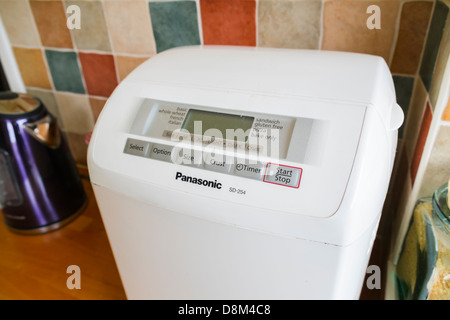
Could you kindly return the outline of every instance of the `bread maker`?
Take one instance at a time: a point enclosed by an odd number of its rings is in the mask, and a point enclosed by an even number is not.
[[[128,299],[359,299],[389,182],[397,143],[397,130],[403,122],[403,113],[396,100],[392,77],[382,57],[354,53],[241,47],[195,46],[168,50],[147,60],[122,81],[108,100],[96,124],[88,150],[88,164],[91,181]]]

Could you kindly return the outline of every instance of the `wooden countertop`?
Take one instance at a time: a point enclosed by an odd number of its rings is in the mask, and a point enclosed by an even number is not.
[[[80,169],[88,199],[87,207],[83,213],[73,221],[60,229],[42,235],[22,235],[11,232],[0,220],[0,299],[66,300],[71,299],[96,300],[120,300],[126,297],[94,196],[93,191],[87,176],[87,170]],[[76,265],[80,267],[80,275],[81,289],[68,289],[66,283],[71,274],[66,272],[69,265]],[[382,299],[382,290],[368,290],[364,285],[361,296],[362,300]],[[370,264],[378,264],[380,259],[380,250],[376,240]]]
[[[88,203],[84,212],[72,222],[58,230],[39,235],[20,235],[9,231],[2,220],[0,223],[0,299],[84,299],[88,300],[113,299],[127,299],[124,291],[107,237],[89,181],[84,178],[83,182],[88,198]],[[67,266],[76,265],[80,267],[80,289],[69,289],[66,284],[67,280],[72,274],[67,272]]]

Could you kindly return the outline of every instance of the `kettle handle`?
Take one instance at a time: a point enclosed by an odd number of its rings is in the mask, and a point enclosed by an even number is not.
[[[28,134],[29,134],[39,142],[53,149],[59,148],[61,141],[61,137],[60,132],[57,125],[56,119],[50,115],[46,115],[45,117],[35,122],[25,124],[22,126]]]

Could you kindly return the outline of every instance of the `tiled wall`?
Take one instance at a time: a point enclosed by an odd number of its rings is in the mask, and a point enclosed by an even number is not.
[[[450,44],[450,28],[449,7],[450,1],[437,1],[433,9],[432,15],[420,65],[411,93],[409,108],[403,131],[403,138],[400,143],[398,157],[402,159],[397,162],[403,164],[398,166],[395,176],[398,182],[398,196],[404,198],[398,203],[400,212],[410,209],[411,205],[420,197],[431,196],[435,189],[450,179],[450,116],[449,92],[450,86],[448,73],[444,80],[445,71],[449,72]]]
[[[97,117],[105,101],[120,81],[135,67],[154,54],[177,46],[207,44],[257,46],[352,51],[379,55],[385,58],[392,70],[400,102],[404,110],[408,110],[414,79],[419,67],[434,1],[422,1],[300,0],[296,1],[280,0],[202,0],[170,1],[118,0],[90,1],[54,0],[50,1],[26,0],[0,0],[0,13],[9,36],[25,84],[29,91],[42,99],[60,120],[60,124],[66,133],[76,160],[81,164],[86,164],[86,146],[84,136],[93,129]],[[380,30],[369,30],[365,24],[368,18],[367,7],[372,4],[380,6],[382,23]],[[81,29],[68,29],[65,23],[73,12],[65,13],[70,5],[78,5],[81,13]],[[424,74],[430,71],[423,67]]]
[[[405,123],[400,130],[398,153],[393,179],[387,202],[391,203],[387,217],[403,212],[411,200],[410,195],[413,189],[421,189],[415,195],[429,195],[434,188],[450,177],[450,103],[445,110],[439,104],[447,104],[448,96],[442,98],[442,82],[450,51],[449,0],[378,0],[187,0],[183,1],[105,0],[80,1],[64,0],[0,0],[0,12],[27,90],[41,98],[50,110],[57,116],[69,142],[76,161],[80,164],[86,164],[86,150],[85,135],[91,131],[106,100],[117,85],[131,70],[156,53],[178,46],[205,44],[233,45],[349,51],[380,55],[386,60],[393,74],[398,100],[406,115]],[[65,11],[71,5],[77,5],[81,10],[81,29],[69,30],[66,25],[67,18],[72,16]],[[366,9],[371,5],[377,5],[381,10],[381,29],[368,29],[366,22],[370,15]]]

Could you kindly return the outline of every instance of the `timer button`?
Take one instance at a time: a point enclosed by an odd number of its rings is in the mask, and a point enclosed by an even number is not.
[[[258,180],[263,180],[265,169],[266,164],[264,163],[259,162],[255,163],[251,163],[247,160],[242,159],[238,159],[236,164],[235,166],[234,173],[235,175],[247,178]]]

